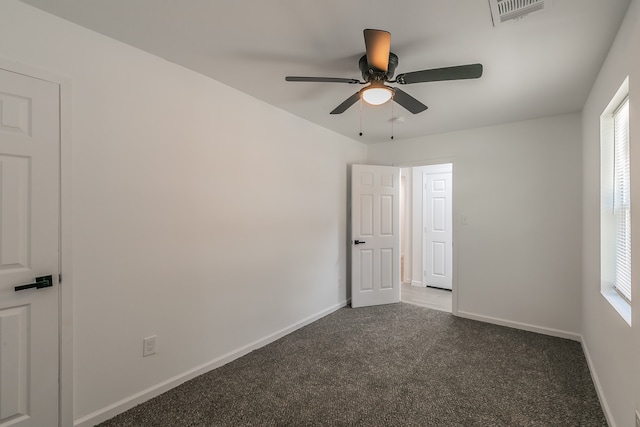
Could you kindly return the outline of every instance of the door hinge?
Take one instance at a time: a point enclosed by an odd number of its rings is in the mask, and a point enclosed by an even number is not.
[[[58,278],[58,284],[61,284],[62,280],[62,275],[63,274],[59,273]]]

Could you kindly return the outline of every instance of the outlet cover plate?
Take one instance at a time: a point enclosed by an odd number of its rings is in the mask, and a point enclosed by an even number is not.
[[[157,335],[152,335],[154,336],[147,337],[143,339],[143,357],[147,357],[156,353]]]

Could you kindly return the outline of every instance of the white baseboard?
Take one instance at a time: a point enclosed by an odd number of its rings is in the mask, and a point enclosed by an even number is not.
[[[292,325],[274,333],[237,349],[151,387],[78,419],[74,421],[74,427],[90,427],[105,421],[171,389],[187,381],[230,362],[272,342],[332,313],[348,304],[350,300],[346,300],[300,321]]]
[[[423,282],[419,281],[412,280],[411,282],[411,286],[422,287],[424,287]]]
[[[606,419],[609,427],[616,427],[611,411],[606,399],[599,380],[597,373],[594,368],[588,349],[583,337],[581,337],[581,342],[583,350],[587,363],[596,391],[598,397]]]
[[[523,323],[511,321],[503,319],[466,312],[459,310],[457,314],[460,317],[513,328],[563,338],[569,339],[575,341],[581,342],[581,336],[575,333],[539,326]]]

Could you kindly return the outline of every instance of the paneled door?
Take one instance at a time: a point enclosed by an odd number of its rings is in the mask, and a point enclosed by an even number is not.
[[[59,137],[59,85],[0,69],[0,326],[0,426],[35,427],[58,425],[59,391],[58,387],[59,369],[59,318],[58,313],[60,148]]]
[[[351,270],[352,307],[360,307],[400,302],[400,188],[400,168],[384,166],[352,165],[352,213],[351,224],[352,238],[351,243],[352,247]]]
[[[423,199],[424,225],[424,239],[425,245],[423,252],[425,259],[424,282],[425,286],[452,290],[452,164],[444,164],[426,167],[423,176],[424,195]]]

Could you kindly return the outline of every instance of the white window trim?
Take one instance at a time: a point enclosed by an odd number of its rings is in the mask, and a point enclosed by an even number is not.
[[[618,313],[626,322],[630,327],[631,325],[632,317],[631,306],[629,302],[614,289],[611,285],[608,289],[603,289],[601,292],[604,297],[612,306]]]
[[[618,293],[614,286],[615,274],[615,252],[616,248],[614,232],[615,232],[613,208],[614,180],[613,174],[614,148],[614,124],[613,115],[629,95],[629,78],[627,77],[622,84],[600,117],[601,167],[601,175],[600,179],[601,189],[601,293],[604,297],[629,326],[631,326],[631,304],[627,299]]]

